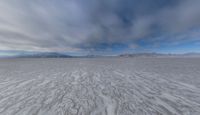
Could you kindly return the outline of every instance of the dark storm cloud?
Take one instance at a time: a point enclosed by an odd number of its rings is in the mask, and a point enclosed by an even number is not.
[[[0,0],[0,50],[15,50],[38,51],[63,51],[80,52],[88,50],[106,49],[116,45],[112,44],[120,44],[140,47],[144,46],[137,44],[137,41],[143,40],[150,44],[154,43],[157,44],[157,41],[169,41],[169,43],[180,42],[181,40],[188,41],[193,40],[194,38],[189,35],[193,32],[189,32],[200,28],[200,0]],[[183,37],[180,41],[180,36],[185,35],[186,32],[188,37]],[[196,36],[194,40],[200,40]],[[170,36],[169,38],[165,36]]]

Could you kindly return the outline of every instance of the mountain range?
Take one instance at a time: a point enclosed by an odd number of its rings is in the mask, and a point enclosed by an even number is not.
[[[122,54],[118,56],[121,57],[200,57],[200,53],[192,53],[178,54],[168,54],[154,53],[135,53],[131,54]]]
[[[78,56],[74,56],[68,55],[64,53],[50,52],[41,52],[43,53],[39,52],[41,53],[21,53],[17,55],[13,56],[5,56],[2,58],[92,58],[109,57],[200,57],[200,53],[193,53],[177,54],[169,54],[153,53],[130,53],[122,54],[114,56],[110,56],[98,55],[92,55]]]

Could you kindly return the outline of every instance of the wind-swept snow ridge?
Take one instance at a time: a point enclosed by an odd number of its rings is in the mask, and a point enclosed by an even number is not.
[[[18,59],[0,60],[0,115],[200,115],[200,90],[199,83],[200,59],[191,59],[155,58],[143,58],[139,59],[131,58],[101,58],[95,59]]]

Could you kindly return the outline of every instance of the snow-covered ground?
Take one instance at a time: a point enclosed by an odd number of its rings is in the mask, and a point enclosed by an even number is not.
[[[75,59],[0,59],[0,115],[200,115],[200,59],[194,58],[98,58],[84,59],[79,58]]]

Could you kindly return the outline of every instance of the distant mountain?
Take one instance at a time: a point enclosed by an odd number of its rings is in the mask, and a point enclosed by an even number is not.
[[[54,52],[46,52],[44,53],[36,53],[24,54],[16,56],[16,57],[31,58],[92,58],[107,57],[114,57],[112,56],[108,56],[98,55],[94,55],[78,56],[71,56],[66,54]],[[200,57],[200,53],[193,53],[177,54],[169,54],[153,53],[136,53],[132,54],[122,54],[118,56],[121,57]]]
[[[200,53],[186,53],[182,55],[187,57],[189,56],[190,57],[200,57]]]
[[[17,56],[14,57],[23,58],[71,58],[74,56],[70,56],[65,54],[53,52],[46,52],[44,53],[34,53],[30,54],[32,53],[28,54],[21,54]]]
[[[164,56],[164,54],[152,53],[136,53],[132,54],[122,54],[118,56],[120,57],[151,57]]]
[[[152,53],[139,53],[127,54],[129,53],[119,55],[117,56],[111,56],[97,55],[93,55],[77,56],[71,56],[63,53],[51,52],[37,53],[39,52],[25,52],[21,53],[17,54],[19,55],[9,56],[1,56],[0,58],[94,58],[111,57],[200,57],[200,53],[193,53],[177,54],[168,54]]]
[[[122,54],[118,56],[121,57],[200,57],[200,53],[192,53],[178,54],[167,54],[153,53],[136,53],[132,54]]]
[[[100,55],[87,55],[82,57],[89,58],[99,58],[106,57],[110,57],[112,56]]]

